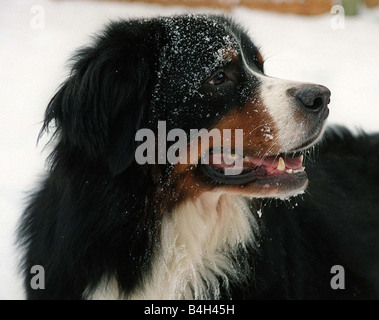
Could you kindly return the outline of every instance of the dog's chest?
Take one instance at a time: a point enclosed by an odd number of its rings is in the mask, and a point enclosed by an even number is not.
[[[216,299],[220,297],[222,286],[227,287],[230,282],[244,280],[244,265],[239,257],[237,266],[237,253],[247,252],[247,248],[254,244],[254,234],[256,229],[256,221],[243,198],[232,195],[211,193],[203,195],[199,198],[184,202],[172,212],[163,218],[161,226],[159,250],[155,252],[150,272],[139,287],[125,298],[130,299]],[[112,283],[102,284],[95,293],[91,295],[93,299],[106,299],[119,298],[116,282]]]

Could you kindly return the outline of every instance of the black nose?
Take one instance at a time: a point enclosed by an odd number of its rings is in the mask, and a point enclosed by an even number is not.
[[[317,113],[321,111],[326,108],[330,101],[330,97],[331,93],[329,89],[323,86],[319,85],[307,85],[296,91],[295,97],[299,100],[300,105],[308,111],[312,112]]]

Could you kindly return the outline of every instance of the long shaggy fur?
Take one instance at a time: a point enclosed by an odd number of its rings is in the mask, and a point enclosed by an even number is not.
[[[174,174],[176,169],[169,165],[138,165],[134,158],[136,147],[135,134],[140,127],[155,130],[156,120],[167,120],[169,126],[187,129],[194,125],[200,128],[209,128],[232,108],[241,111],[246,103],[259,103],[259,99],[250,99],[258,90],[262,79],[239,79],[241,86],[234,90],[225,88],[225,101],[213,94],[208,95],[195,90],[190,81],[199,82],[204,72],[218,67],[209,63],[216,56],[203,45],[206,41],[224,48],[237,43],[250,53],[247,62],[255,73],[263,73],[262,63],[257,57],[257,48],[247,38],[243,30],[224,17],[183,17],[113,22],[87,47],[80,50],[75,57],[70,75],[52,99],[46,110],[43,130],[53,129],[55,138],[47,175],[33,194],[20,222],[19,241],[24,250],[23,267],[27,299],[87,299],[110,298],[141,299],[232,299],[373,298],[379,298],[379,182],[379,135],[354,135],[341,128],[327,132],[323,144],[317,149],[315,162],[306,161],[310,184],[305,194],[288,201],[260,200],[234,193],[220,192],[219,183],[203,181],[197,171]],[[342,265],[346,271],[346,290],[333,290],[330,286],[332,265]],[[31,289],[31,267],[39,264],[45,268],[45,290]],[[225,31],[236,35],[233,41],[225,35]],[[195,42],[199,34],[204,42]],[[197,179],[198,183],[188,183],[189,179]]]

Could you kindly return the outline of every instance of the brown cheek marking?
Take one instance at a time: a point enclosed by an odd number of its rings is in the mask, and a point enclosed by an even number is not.
[[[238,54],[237,50],[233,47],[229,46],[225,46],[221,49],[222,51],[222,59],[227,60],[225,61],[229,61],[236,60],[238,58]]]
[[[230,129],[232,145],[235,141],[235,129],[243,129],[243,148],[249,155],[258,157],[267,154],[275,154],[279,152],[281,147],[276,142],[277,130],[273,120],[263,105],[250,102],[243,107],[234,109],[224,116],[207,131],[215,128],[221,131],[221,144],[223,129]],[[187,164],[176,164],[170,178],[171,181],[170,188],[165,190],[166,198],[165,204],[167,208],[171,208],[188,199],[195,199],[205,192],[214,191],[248,195],[253,194],[267,194],[270,192],[275,192],[275,190],[269,191],[263,187],[254,184],[243,186],[227,186],[218,184],[203,175],[195,164],[190,164],[190,144],[187,147]],[[200,159],[202,153],[201,138],[198,139],[199,145],[197,159]],[[210,139],[209,144],[209,148],[214,148],[214,140]],[[266,134],[273,136],[272,140],[267,138]],[[263,131],[268,127],[270,128],[270,132]]]
[[[263,105],[250,102],[241,109],[235,109],[230,112],[218,123],[214,126],[222,131],[224,129],[232,129],[232,142],[235,142],[235,129],[243,129],[243,148],[247,155],[259,157],[269,154],[275,154],[279,152],[281,146],[276,142],[277,130],[274,121]]]
[[[157,189],[155,196],[155,204],[160,208],[160,212],[165,212],[168,214],[173,211],[174,208],[184,201],[198,198],[205,192],[214,190],[218,185],[214,182],[210,181],[199,170],[196,165],[190,165],[183,169],[181,167],[185,165],[178,164],[171,175],[169,183],[162,187]]]

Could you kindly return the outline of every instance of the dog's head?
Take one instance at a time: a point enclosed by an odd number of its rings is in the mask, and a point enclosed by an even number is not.
[[[153,180],[159,183],[162,179],[175,188],[178,198],[193,196],[206,191],[236,193],[254,197],[283,197],[296,194],[306,189],[307,177],[303,167],[301,152],[316,143],[322,135],[327,116],[330,93],[328,89],[319,85],[277,79],[265,75],[262,55],[244,30],[227,18],[214,16],[189,15],[169,18],[123,21],[111,24],[103,34],[99,36],[93,45],[79,52],[70,77],[51,101],[46,114],[45,127],[52,120],[56,121],[61,143],[82,153],[81,161],[104,163],[113,176],[137,168],[136,152],[144,139],[135,139],[140,129],[145,129],[154,134],[156,143],[153,155],[158,164],[142,165],[144,172],[151,170]],[[165,134],[177,128],[185,132],[187,139],[180,163],[160,165],[158,148],[163,147],[166,153],[176,140],[177,136],[165,136],[163,145],[159,141],[158,121],[165,121]],[[191,132],[195,129],[206,129],[220,134],[220,139],[213,137],[208,144],[202,143],[203,132],[194,138]],[[230,159],[240,160],[242,167],[236,174],[225,174],[231,166]],[[209,163],[202,163],[201,159],[206,152]],[[227,149],[222,143],[226,141],[232,142]],[[198,142],[196,151],[192,153],[194,142]],[[242,143],[237,146],[237,132]]]

